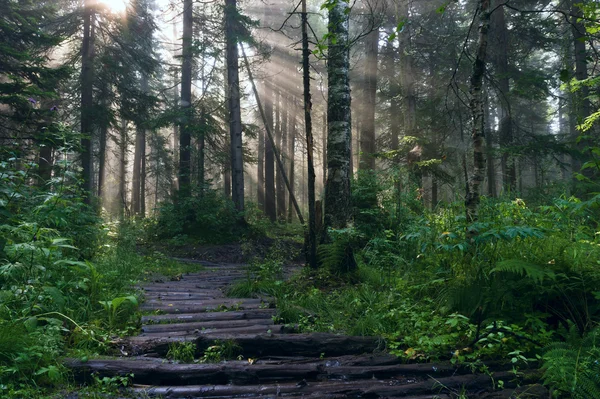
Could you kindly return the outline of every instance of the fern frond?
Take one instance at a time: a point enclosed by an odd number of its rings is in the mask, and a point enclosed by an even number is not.
[[[516,259],[511,259],[509,260],[499,262],[490,272],[490,274],[499,273],[508,273],[526,277],[534,281],[535,283],[540,284],[546,279],[555,279],[555,273],[539,265]]]

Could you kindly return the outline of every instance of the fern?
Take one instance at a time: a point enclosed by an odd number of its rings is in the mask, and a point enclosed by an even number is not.
[[[554,389],[561,396],[577,399],[592,398],[600,398],[600,345],[600,330],[596,329],[583,338],[574,338],[576,329],[573,327],[571,331],[571,337],[565,342],[554,343],[545,348],[542,367],[544,383]]]
[[[544,268],[539,265],[516,259],[512,259],[500,262],[490,272],[490,274],[499,273],[508,273],[526,277],[534,281],[535,283],[540,284],[547,279],[554,279],[555,275],[553,272]]]

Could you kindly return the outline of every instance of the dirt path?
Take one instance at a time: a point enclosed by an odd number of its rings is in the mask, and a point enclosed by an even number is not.
[[[515,389],[493,392],[493,381],[502,380],[505,388],[514,388],[524,380],[517,381],[511,372],[501,371],[488,375],[474,374],[469,370],[447,364],[402,364],[398,358],[381,353],[382,341],[375,337],[353,337],[329,334],[298,334],[291,328],[273,323],[276,304],[269,298],[227,298],[223,292],[227,286],[248,275],[244,265],[206,263],[207,269],[201,272],[185,275],[178,281],[144,285],[145,301],[140,308],[148,314],[142,318],[142,334],[117,343],[121,357],[83,362],[76,360],[66,361],[80,381],[89,381],[93,372],[100,377],[133,374],[131,393],[140,397],[188,398],[297,397],[328,398],[455,398],[466,392],[469,398],[510,398]],[[195,359],[201,359],[208,349],[209,353],[228,351],[239,359],[207,363],[181,363],[167,359],[167,354],[184,345],[193,350]],[[517,389],[534,394],[536,386]],[[518,397],[539,397],[522,395]]]

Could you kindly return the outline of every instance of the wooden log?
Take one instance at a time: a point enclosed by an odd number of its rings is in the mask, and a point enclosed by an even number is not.
[[[155,333],[181,331],[189,331],[216,328],[234,328],[250,326],[259,324],[264,325],[273,325],[274,323],[272,319],[268,318],[262,318],[260,319],[249,319],[233,320],[215,321],[201,322],[183,323],[161,324],[146,325],[142,327],[142,332],[147,333]]]
[[[293,329],[285,329],[284,325],[251,324],[246,326],[232,327],[209,328],[174,331],[153,332],[147,333],[143,333],[138,337],[155,338],[184,337],[191,339],[196,336],[207,334],[234,334],[238,333],[245,334],[250,334],[273,333],[273,334],[294,332]]]
[[[88,376],[92,373],[102,376],[111,376],[134,374],[134,382],[142,384],[165,384],[169,385],[214,383],[221,384],[233,383],[238,384],[261,383],[290,380],[315,382],[328,380],[349,381],[393,380],[397,383],[412,383],[429,379],[435,380],[451,376],[464,375],[473,376],[468,368],[455,366],[450,364],[407,364],[388,366],[359,367],[347,366],[331,366],[326,360],[303,364],[286,364],[284,368],[279,364],[265,364],[234,361],[215,364],[175,364],[151,362],[142,362],[135,360],[93,360],[86,362],[71,359],[65,363],[80,376]]]
[[[405,382],[398,380],[380,380],[328,382],[283,383],[263,385],[219,385],[175,386],[135,389],[138,392],[151,397],[164,395],[169,398],[178,398],[229,397],[274,396],[304,397],[312,395],[316,397],[375,398],[401,397],[405,398],[432,397],[449,394],[465,389],[471,392],[493,391],[493,381],[503,380],[505,385],[509,387],[514,386],[514,373],[502,372],[504,373],[493,373],[491,377],[487,375],[465,375],[426,380],[426,381]]]
[[[202,293],[196,294],[188,292],[176,293],[168,293],[150,292],[144,294],[145,303],[151,300],[173,301],[190,300],[211,300],[220,298],[224,298],[223,293],[217,294],[206,294]]]
[[[146,311],[159,311],[168,314],[191,313],[214,312],[234,310],[255,309],[261,309],[271,306],[260,301],[257,302],[248,302],[250,301],[224,303],[209,305],[192,304],[188,305],[176,302],[163,305],[144,304],[140,306],[140,309]]]
[[[214,305],[223,305],[228,307],[240,304],[259,304],[263,301],[260,299],[232,298],[216,298],[218,299],[195,300],[182,300],[176,301],[177,305],[188,306],[195,306],[202,307]],[[166,306],[170,304],[169,299],[149,299],[144,302],[143,306],[151,307],[155,305],[162,306]]]
[[[276,311],[273,309],[246,309],[248,310],[221,312],[191,313],[181,314],[150,315],[142,316],[141,321],[144,323],[171,323],[194,322],[220,321],[250,319],[270,319],[275,315]]]
[[[275,355],[280,356],[312,356],[319,357],[323,354],[327,356],[337,356],[351,354],[371,353],[380,347],[381,343],[378,337],[365,337],[347,336],[319,333],[312,334],[286,334],[282,335],[266,334],[208,334],[192,338],[201,352],[208,347],[214,345],[216,341],[234,341],[241,347],[243,356],[251,357]],[[134,355],[148,353],[162,355],[166,354],[171,343],[178,342],[191,341],[189,337],[154,338],[140,337],[133,337],[116,342],[128,349],[125,351]]]

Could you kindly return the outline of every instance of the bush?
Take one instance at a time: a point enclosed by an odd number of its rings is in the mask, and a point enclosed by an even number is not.
[[[207,190],[202,197],[198,196],[182,199],[175,203],[165,203],[160,208],[154,225],[151,231],[154,236],[159,239],[170,238],[181,236],[186,236],[194,238],[206,243],[224,243],[234,241],[242,237],[244,230],[240,225],[241,216],[234,206],[232,202],[213,190]]]

